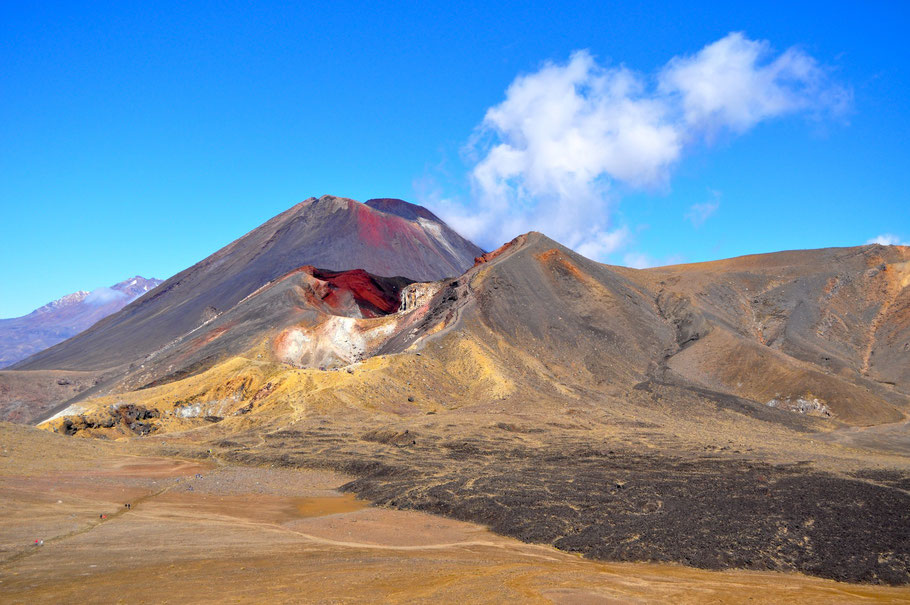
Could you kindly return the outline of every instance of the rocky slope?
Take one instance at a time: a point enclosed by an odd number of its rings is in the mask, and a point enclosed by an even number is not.
[[[47,348],[78,334],[105,317],[114,313],[160,284],[161,280],[137,276],[105,288],[101,288],[94,291],[80,291],[65,296],[39,308],[25,316],[8,319],[0,319],[0,368],[11,365]]]
[[[870,426],[902,421],[910,408],[910,386],[904,376],[910,355],[904,348],[909,339],[900,331],[906,316],[908,249],[881,246],[772,254],[703,264],[640,271],[593,262],[534,232],[476,260],[477,264],[458,278],[429,283],[380,278],[361,271],[335,272],[304,266],[264,285],[227,311],[107,378],[91,396],[143,389],[142,398],[155,398],[152,388],[212,370],[216,373],[198,380],[220,390],[218,365],[230,362],[234,371],[253,360],[260,364],[277,364],[273,389],[284,382],[280,368],[325,370],[430,347],[443,364],[474,367],[472,378],[451,370],[433,378],[435,404],[451,407],[453,399],[519,396],[533,399],[658,397],[661,389],[677,389],[695,398],[725,402],[748,414],[794,426],[811,422],[839,426]],[[231,396],[240,409],[253,396],[248,386]],[[459,344],[453,349],[435,349],[449,334]]]

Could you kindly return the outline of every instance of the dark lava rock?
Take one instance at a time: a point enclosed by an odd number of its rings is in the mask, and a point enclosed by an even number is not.
[[[157,410],[131,404],[126,404],[106,409],[107,414],[99,418],[93,417],[79,416],[65,419],[61,426],[62,432],[67,435],[73,435],[80,431],[88,429],[109,429],[121,425],[139,435],[146,435],[158,429],[154,423],[144,421],[157,418],[161,415]]]
[[[488,525],[496,532],[530,542],[545,543],[600,560],[676,562],[705,569],[743,568],[761,570],[797,571],[841,581],[893,584],[910,584],[910,495],[905,491],[825,474],[799,466],[774,466],[756,462],[676,458],[657,455],[524,451],[498,452],[494,463],[478,459],[487,454],[474,443],[464,442],[445,444],[459,460],[459,466],[442,474],[398,473],[384,469],[381,476],[364,475],[344,488],[381,505],[420,510]]]

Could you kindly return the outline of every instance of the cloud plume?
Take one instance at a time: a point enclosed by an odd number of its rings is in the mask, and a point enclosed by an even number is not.
[[[700,228],[719,208],[721,195],[719,191],[710,190],[711,195],[711,199],[707,202],[692,204],[684,216],[696,229]]]
[[[126,293],[107,287],[100,287],[90,292],[83,301],[86,303],[101,306],[116,301],[124,300],[129,297]]]
[[[892,234],[886,234],[882,234],[870,239],[865,242],[867,244],[893,245],[906,246],[910,246],[910,242],[903,241],[899,236]]]
[[[691,55],[674,57],[653,75],[639,74],[626,67],[602,65],[586,50],[574,52],[566,63],[546,62],[538,71],[517,77],[506,90],[504,101],[488,110],[468,149],[475,159],[471,170],[472,200],[469,204],[441,203],[440,211],[451,224],[486,247],[494,247],[523,231],[539,230],[586,254],[602,258],[628,242],[628,229],[612,224],[611,215],[617,200],[617,184],[627,188],[650,189],[667,185],[672,170],[689,146],[710,142],[721,133],[742,134],[764,120],[798,112],[818,114],[842,111],[851,101],[847,90],[830,81],[827,72],[815,59],[795,47],[775,56],[768,42],[750,40],[741,33],[732,33]],[[707,217],[712,209],[702,208],[699,216]]]

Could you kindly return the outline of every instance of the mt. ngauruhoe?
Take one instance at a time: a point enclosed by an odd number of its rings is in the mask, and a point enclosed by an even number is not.
[[[453,231],[429,211],[400,200],[371,200],[364,204],[345,198],[325,196],[306,200],[277,216],[198,263],[165,281],[154,293],[76,338],[44,352],[14,367],[23,370],[44,369],[102,370],[136,361],[211,321],[263,286],[304,265],[337,271],[360,269],[376,275],[430,281],[458,275],[470,266],[482,250]]]
[[[201,443],[220,460],[251,464],[330,467],[358,477],[347,488],[375,502],[480,522],[505,534],[606,560],[671,561],[699,567],[798,571],[842,580],[910,584],[910,247],[876,245],[763,254],[705,263],[638,270],[594,262],[533,231],[486,255],[422,207],[386,199],[361,203],[327,196],[301,203],[180,274],[85,332],[0,373],[0,410],[31,410],[43,428],[70,435],[116,437],[150,436],[196,448]],[[26,405],[16,395],[58,376],[84,381],[80,393],[44,391]]]
[[[298,291],[294,288],[274,300],[275,287],[264,297],[239,305],[256,292],[276,281],[303,279],[302,265],[326,271],[357,270],[391,278],[400,286],[415,280],[430,281],[462,274],[483,251],[456,233],[427,209],[396,199],[374,199],[364,204],[345,198],[327,196],[307,199],[275,217],[205,259],[162,283],[154,292],[67,341],[43,351],[11,367],[15,371],[43,370],[81,372],[66,379],[69,384],[78,378],[100,390],[111,389],[113,383],[135,387],[203,369],[227,355],[241,353],[274,324],[268,314],[286,306],[291,318],[300,310],[287,297]],[[23,401],[41,400],[43,406],[72,397],[72,388],[60,390],[56,398],[43,389],[40,396],[22,393],[18,374],[0,374],[0,409],[16,409],[20,419]],[[167,364],[158,363],[154,372],[145,369],[148,355],[170,360]],[[225,322],[234,322],[239,312],[247,323],[228,332]],[[208,348],[199,344],[207,336],[218,341]],[[264,300],[272,300],[265,314],[256,306]]]

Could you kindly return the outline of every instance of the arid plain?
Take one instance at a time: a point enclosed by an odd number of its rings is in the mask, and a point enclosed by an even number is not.
[[[205,458],[156,457],[160,443],[110,443],[70,439],[11,425],[1,425],[0,436],[4,442],[0,472],[2,534],[0,576],[4,603],[204,602],[490,602],[622,603],[649,602],[730,602],[773,603],[795,599],[809,603],[896,602],[910,599],[906,589],[877,586],[856,586],[794,574],[746,571],[703,571],[676,565],[595,562],[545,546],[530,545],[494,534],[482,526],[418,512],[377,508],[338,491],[351,477],[328,471],[238,466],[213,457],[189,443],[179,445]]]

